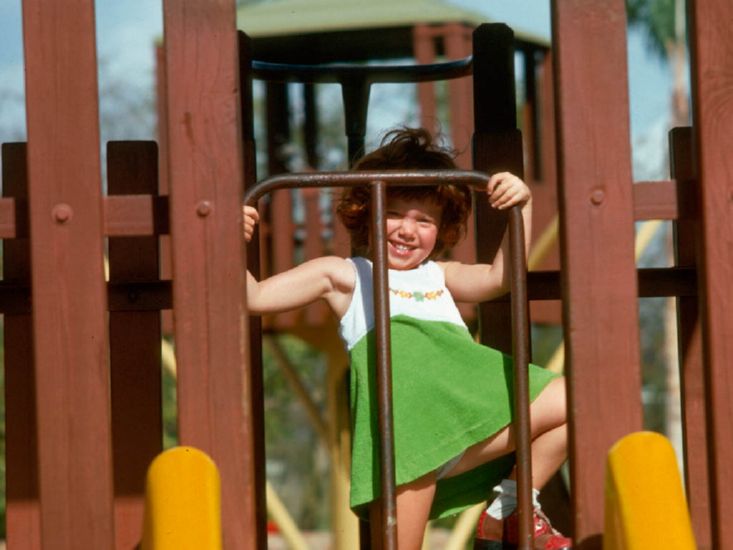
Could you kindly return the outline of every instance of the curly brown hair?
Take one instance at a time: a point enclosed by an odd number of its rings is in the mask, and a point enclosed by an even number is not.
[[[358,171],[375,170],[409,170],[413,169],[442,170],[455,170],[454,151],[436,144],[431,134],[423,128],[397,128],[386,133],[379,147],[356,162],[353,169]],[[452,247],[463,237],[468,217],[471,211],[472,196],[469,188],[462,185],[443,184],[420,186],[388,186],[387,191],[388,196],[406,200],[428,200],[441,207],[441,221],[435,246],[430,256],[431,260]],[[339,218],[349,232],[354,249],[361,254],[368,252],[371,209],[371,192],[368,186],[344,188],[336,211]]]

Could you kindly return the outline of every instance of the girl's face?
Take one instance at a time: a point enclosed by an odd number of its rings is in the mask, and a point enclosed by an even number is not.
[[[442,207],[429,200],[393,198],[387,197],[386,226],[388,260],[390,269],[403,270],[409,270],[417,267],[430,256],[435,246],[441,221]]]

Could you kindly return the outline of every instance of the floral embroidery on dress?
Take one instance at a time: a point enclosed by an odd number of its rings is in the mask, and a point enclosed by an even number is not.
[[[418,291],[413,292],[390,288],[390,292],[394,295],[401,298],[408,299],[413,299],[418,302],[421,302],[425,300],[435,300],[439,298],[445,291],[442,289],[431,291],[426,292]]]

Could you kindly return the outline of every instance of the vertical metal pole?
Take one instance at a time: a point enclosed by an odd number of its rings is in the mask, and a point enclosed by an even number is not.
[[[345,120],[349,166],[353,165],[356,160],[364,154],[364,145],[370,89],[370,83],[364,78],[355,77],[355,78],[342,82],[342,92]]]
[[[305,83],[303,91],[304,113],[304,126],[303,130],[304,136],[306,161],[309,167],[317,170],[320,163],[317,144],[319,135],[317,94],[314,83]]]
[[[531,429],[530,424],[528,368],[529,358],[529,325],[528,321],[524,229],[521,207],[517,206],[509,211],[509,225],[511,276],[511,305],[512,343],[514,362],[514,415],[513,419],[515,434],[516,456],[516,467],[518,500],[519,550],[531,550],[533,540],[533,525],[531,447]]]
[[[508,214],[489,208],[486,201],[476,201],[477,260],[490,263],[499,248],[506,223],[510,233],[510,261],[512,265],[511,312],[503,305],[483,303],[480,307],[482,342],[505,352],[511,347],[514,357],[514,421],[516,453],[519,533],[520,549],[531,549],[533,539],[531,463],[530,453],[529,405],[527,374],[529,355],[527,319],[526,272],[522,216],[519,208],[512,208]],[[474,138],[474,162],[476,167],[489,173],[507,169],[523,178],[523,145],[521,132],[516,128],[514,59],[514,37],[512,29],[502,24],[483,24],[474,31],[474,115],[476,128]],[[510,312],[512,321],[511,335],[507,332],[506,319]],[[524,328],[518,328],[520,322]]]
[[[396,502],[393,435],[390,322],[387,254],[384,213],[386,204],[386,183],[381,181],[373,182],[371,191],[372,211],[373,286],[375,315],[376,354],[378,411],[378,422],[380,438],[380,447],[382,542],[382,550],[397,550]]]

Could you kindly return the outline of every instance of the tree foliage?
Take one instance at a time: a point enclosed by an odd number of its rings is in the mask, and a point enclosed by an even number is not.
[[[649,47],[661,58],[666,60],[668,55],[668,45],[677,40],[677,18],[676,0],[626,0],[628,22],[630,26],[637,26],[643,30]]]

